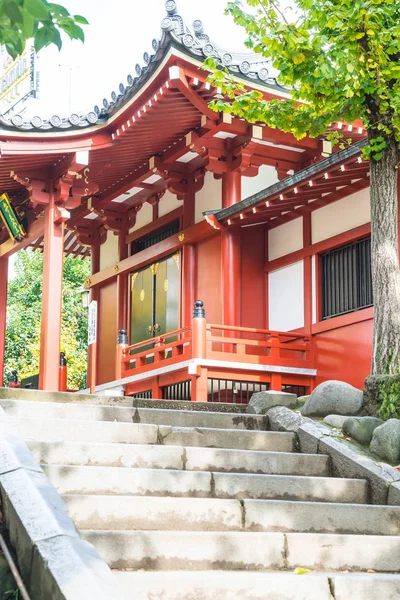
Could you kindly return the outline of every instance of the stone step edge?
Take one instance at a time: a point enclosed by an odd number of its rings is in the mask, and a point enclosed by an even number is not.
[[[177,410],[183,409],[195,412],[242,413],[244,405],[226,403],[198,402],[171,400],[155,400],[126,397],[119,398],[119,397],[96,394],[92,395],[91,394],[60,392],[50,392],[39,390],[0,388],[0,399],[23,399],[38,402],[46,402],[69,403],[111,406],[118,406],[134,408],[155,408]]]
[[[47,402],[36,402],[31,399],[23,399],[23,400],[0,398],[0,406],[7,412],[8,408],[3,406],[5,403],[10,402],[17,407],[22,408],[26,405],[36,406],[39,404],[46,406],[52,405],[54,407],[60,406],[77,407],[85,407],[97,409],[119,410],[123,411],[128,410],[133,411],[142,410],[150,412],[154,411],[175,414],[178,412],[185,415],[192,415],[198,413],[205,413],[211,416],[224,416],[228,418],[244,418],[261,422],[266,421],[265,416],[261,414],[249,414],[245,412],[209,411],[197,411],[185,409],[172,409],[167,407],[161,408],[154,406],[150,408],[144,407],[111,405],[107,404],[96,404],[56,402],[49,401]],[[249,429],[249,431],[270,431],[268,430]],[[18,415],[11,414],[8,416],[18,418]],[[115,421],[122,423],[131,421]],[[36,418],[32,415],[30,417],[28,414],[28,418]],[[101,422],[104,419],[94,419]],[[109,422],[107,418],[104,421]],[[153,424],[151,423],[142,423],[145,424]],[[57,417],[49,417],[52,418],[59,418]]]
[[[275,407],[266,412],[271,431],[291,432],[296,435],[296,445],[302,453],[324,454],[329,456],[332,464],[332,476],[367,480],[369,485],[371,504],[400,506],[400,472],[387,464],[371,458],[367,456],[354,445],[345,440],[341,439],[333,432],[331,427],[303,416],[286,407]]]

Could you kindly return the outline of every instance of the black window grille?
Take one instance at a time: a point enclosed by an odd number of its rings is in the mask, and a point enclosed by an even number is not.
[[[371,267],[371,239],[367,238],[325,253],[321,257],[322,291],[322,319],[326,319],[373,305]]]
[[[309,392],[309,388],[305,386],[284,384],[283,386],[282,384],[282,391],[288,393],[296,394],[299,397],[307,395]]]
[[[132,395],[131,397],[135,399],[152,399],[152,390],[147,390],[142,392],[133,394]]]
[[[180,231],[180,224],[179,219],[176,220],[157,230],[144,237],[137,240],[132,244],[132,254],[139,252],[148,248],[176,234]]]
[[[269,390],[270,386],[269,383],[259,383],[244,381],[238,381],[218,379],[208,379],[208,401],[217,402],[224,402],[236,404],[247,404],[250,400],[253,394],[259,392]]]

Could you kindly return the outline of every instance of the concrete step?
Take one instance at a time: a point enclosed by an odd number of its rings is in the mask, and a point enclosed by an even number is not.
[[[294,449],[294,434],[290,433],[204,428],[185,428],[144,424],[109,422],[105,421],[88,421],[69,419],[53,419],[26,417],[11,417],[10,422],[24,439],[44,441],[67,441],[152,444],[194,446],[289,452]]]
[[[296,533],[205,532],[167,531],[99,531],[81,530],[82,537],[92,543],[111,568],[122,569],[129,568],[151,570],[251,570],[259,571],[270,570],[293,570],[298,567],[321,571],[358,571],[397,572],[400,564],[400,536],[342,535],[338,534]]]
[[[329,458],[325,455],[314,455],[264,451],[256,451],[190,447],[108,443],[91,443],[58,441],[46,442],[28,440],[28,445],[39,463],[46,464],[109,466],[147,468],[200,470],[225,472],[269,474],[294,474],[312,476],[329,476]],[[339,497],[342,490],[339,486],[338,491]]]
[[[155,497],[63,495],[63,497],[70,515],[78,529],[109,530],[157,530],[180,531],[235,531],[282,532],[360,534],[388,536],[400,536],[400,507],[322,503],[293,502],[264,500],[249,500]]]
[[[61,494],[124,496],[158,496],[169,497],[227,498],[284,499],[288,495],[296,499],[302,495],[308,499],[319,499],[320,496],[329,497],[329,492],[336,483],[348,497],[362,498],[364,485],[358,486],[357,482],[348,484],[341,480],[333,480],[333,485],[326,479],[319,481],[314,478],[270,475],[246,474],[237,475],[196,471],[187,471],[151,469],[137,469],[106,467],[79,467],[56,465],[44,465],[43,468],[52,483]],[[333,492],[333,501],[337,500],[336,492]]]
[[[198,411],[136,408],[69,403],[31,401],[25,400],[0,400],[0,404],[10,417],[22,417],[70,419],[90,421],[115,421],[119,422],[164,425],[180,427],[200,427],[226,429],[267,430],[268,419],[264,416],[230,413],[202,412]]]
[[[120,585],[127,595],[136,600],[149,600],[149,598],[162,598],[162,600],[313,600],[332,600],[331,590],[335,592],[334,600],[397,600],[400,596],[400,576],[388,574],[349,573],[345,574],[333,573],[319,574],[311,573],[301,576],[287,572],[231,571],[228,576],[225,571],[138,571],[134,572],[115,572]]]

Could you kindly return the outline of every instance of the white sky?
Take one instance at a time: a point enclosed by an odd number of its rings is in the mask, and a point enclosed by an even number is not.
[[[143,52],[152,50],[151,42],[153,38],[160,38],[160,24],[166,13],[164,0],[64,0],[60,2],[73,14],[81,14],[87,18],[91,25],[84,27],[86,36],[85,45],[78,41],[72,42],[64,38],[63,48],[60,53],[55,47],[42,50],[39,54],[40,86],[40,99],[32,103],[29,111],[44,117],[56,113],[62,116],[70,114],[69,105],[72,111],[84,111],[102,103],[104,96],[109,99],[112,91],[118,91],[119,82],[126,84],[126,77],[130,72],[134,77],[136,63],[143,65]],[[195,19],[202,20],[205,30],[219,47],[235,51],[243,50],[244,31],[233,23],[232,19],[224,15],[224,9],[228,0],[177,0],[178,10],[190,28]]]

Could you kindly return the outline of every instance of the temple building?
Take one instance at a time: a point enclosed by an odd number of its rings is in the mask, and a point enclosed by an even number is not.
[[[362,124],[332,123],[332,129],[344,130],[354,143],[344,150],[333,151],[323,139],[296,139],[291,134],[210,110],[209,103],[219,91],[209,84],[201,63],[212,55],[250,89],[260,90],[266,99],[288,97],[289,92],[279,85],[272,66],[256,55],[235,55],[216,46],[196,20],[190,29],[180,17],[174,0],[167,1],[161,39],[153,41],[153,53],[144,55],[143,62],[111,98],[87,113],[26,120],[20,115],[0,117],[0,191],[8,195],[16,222],[10,232],[5,226],[0,235],[0,371],[4,362],[8,257],[24,247],[43,248],[44,259],[39,388],[58,390],[63,255],[91,256],[92,274],[85,287],[90,291],[88,387],[93,391],[156,398],[245,402],[259,389],[288,390],[304,395],[325,379],[340,379],[361,388],[370,369],[373,317],[370,260],[369,165],[360,155],[367,136]]]

